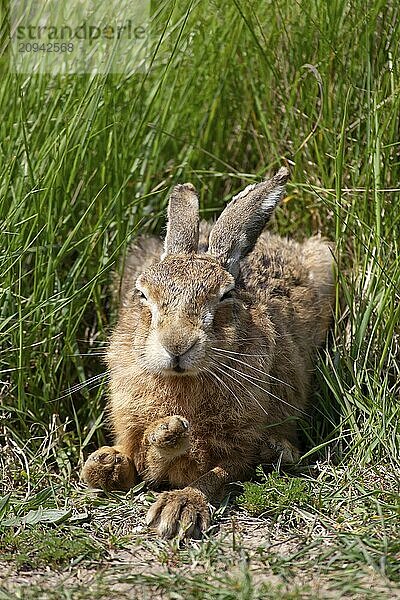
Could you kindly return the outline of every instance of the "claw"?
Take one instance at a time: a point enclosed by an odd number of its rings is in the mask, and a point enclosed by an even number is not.
[[[210,514],[205,496],[198,490],[191,488],[184,488],[186,489],[162,493],[147,514],[146,521],[147,525],[157,530],[158,534],[165,539],[169,539],[177,536],[181,538],[200,538],[202,534],[208,528],[210,521]]]

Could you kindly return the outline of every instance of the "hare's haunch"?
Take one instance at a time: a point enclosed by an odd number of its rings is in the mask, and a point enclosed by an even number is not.
[[[123,280],[119,321],[110,341],[107,360],[111,375],[109,413],[115,436],[115,446],[101,448],[88,457],[81,476],[91,487],[127,490],[141,478],[157,489],[166,488],[149,511],[147,522],[166,538],[177,534],[198,537],[209,524],[208,503],[222,500],[229,483],[248,478],[258,463],[293,462],[299,457],[295,420],[306,413],[308,392],[316,348],[323,342],[330,322],[333,293],[331,250],[326,242],[314,237],[301,244],[262,231],[283,194],[288,171],[282,167],[272,179],[248,187],[232,199],[214,225],[199,221],[197,195],[192,184],[176,185],[169,200],[167,233],[164,245],[157,237],[138,238],[127,260]]]

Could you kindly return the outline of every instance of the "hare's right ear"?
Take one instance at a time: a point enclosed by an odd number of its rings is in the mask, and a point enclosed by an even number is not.
[[[210,233],[208,253],[215,257],[235,278],[239,272],[240,260],[252,250],[258,238],[272,214],[275,207],[284,194],[285,184],[289,176],[288,168],[282,167],[272,178],[261,183],[247,186],[243,191],[234,197],[221,214]]]
[[[168,209],[168,216],[167,231],[164,246],[164,252],[161,257],[161,260],[170,254],[178,254],[196,252],[198,247],[199,229],[198,196],[194,186],[190,183],[185,183],[174,187],[169,200]]]

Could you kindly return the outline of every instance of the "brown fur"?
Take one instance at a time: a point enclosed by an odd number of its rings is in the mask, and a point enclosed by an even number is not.
[[[332,287],[332,260],[329,245],[315,238],[300,244],[260,231],[271,212],[271,204],[278,202],[288,171],[282,170],[271,180],[247,190],[228,206],[213,229],[205,222],[201,222],[199,250],[205,250],[209,236],[213,245],[208,253],[168,252],[168,243],[161,263],[162,242],[155,238],[139,238],[128,258],[123,279],[120,318],[110,342],[107,361],[111,372],[109,412],[115,436],[115,448],[101,448],[88,458],[81,476],[92,487],[128,489],[140,477],[155,487],[184,488],[171,492],[163,492],[148,513],[148,522],[166,538],[181,533],[197,537],[209,524],[207,503],[221,500],[229,483],[249,477],[257,463],[274,461],[281,457],[284,462],[295,462],[299,456],[295,420],[305,412],[316,348],[323,342],[331,317]],[[234,295],[231,299],[220,300],[225,291]],[[253,202],[255,214],[253,221],[248,215]],[[171,225],[169,246],[174,247]],[[193,226],[187,239],[193,240]]]
[[[198,198],[196,190],[192,184],[188,183],[176,186],[169,200],[168,213],[168,224],[165,241],[165,255],[192,252],[196,251],[198,243],[199,220],[198,211]],[[182,220],[182,214],[186,216]]]

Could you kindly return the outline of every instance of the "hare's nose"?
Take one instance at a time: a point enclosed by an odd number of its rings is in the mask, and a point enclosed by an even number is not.
[[[191,350],[197,343],[198,339],[196,338],[195,340],[191,340],[189,343],[184,346],[180,345],[178,346],[173,344],[169,344],[164,342],[162,344],[163,348],[167,351],[171,358],[172,364],[175,369],[175,366],[179,366],[179,362],[181,358]]]
[[[173,355],[171,359],[171,367],[175,372],[180,373],[184,371],[184,368],[181,367],[180,362],[180,356],[177,356]]]

